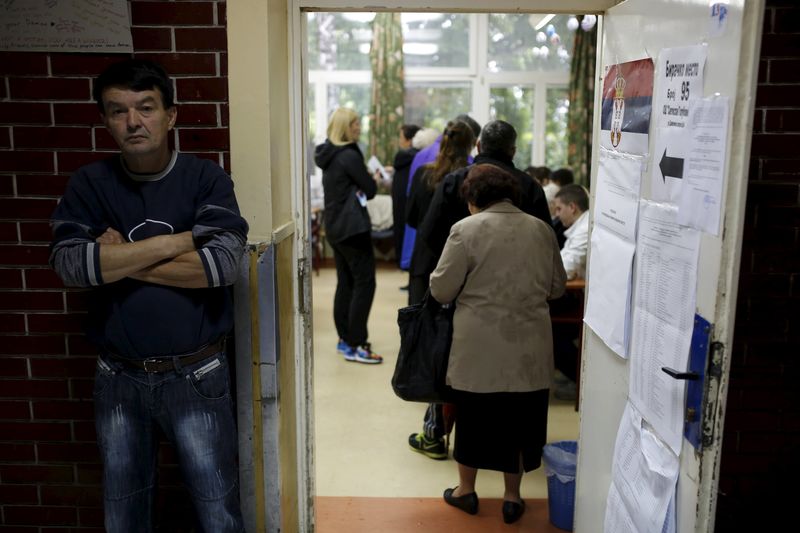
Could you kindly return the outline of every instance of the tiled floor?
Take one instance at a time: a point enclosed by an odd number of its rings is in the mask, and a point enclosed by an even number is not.
[[[479,472],[476,489],[482,500],[481,513],[475,518],[446,506],[441,499],[442,490],[457,484],[456,463],[452,460],[434,461],[408,449],[408,434],[420,430],[425,405],[402,401],[393,394],[390,381],[399,347],[399,338],[396,321],[397,309],[406,305],[407,293],[398,289],[407,283],[406,274],[394,269],[378,269],[376,295],[369,321],[370,340],[376,352],[384,356],[384,364],[372,366],[346,362],[335,351],[337,338],[332,318],[332,304],[335,287],[335,270],[328,268],[313,277],[314,315],[315,445],[317,510],[317,530],[321,532],[464,531],[478,523],[476,531],[494,531],[489,525],[496,523],[499,531],[549,531],[538,526],[547,522],[546,501],[534,501],[547,497],[546,479],[542,468],[523,477],[522,495],[530,505],[520,527],[503,525],[498,504],[491,499],[503,497],[502,473],[487,471]],[[547,441],[577,440],[578,416],[571,403],[551,399]]]
[[[447,532],[470,533],[504,533],[519,532],[564,533],[548,522],[547,500],[526,500],[526,511],[518,522],[510,525],[502,523],[501,499],[480,499],[479,514],[472,516],[446,505],[438,498],[368,498],[346,497],[317,497],[316,504],[317,533],[408,533],[440,533]]]

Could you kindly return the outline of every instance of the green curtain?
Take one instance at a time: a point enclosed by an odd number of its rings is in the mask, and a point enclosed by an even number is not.
[[[403,40],[400,13],[377,13],[373,22],[373,38],[370,51],[370,59],[372,71],[372,87],[369,120],[369,146],[370,154],[374,154],[384,165],[391,165],[398,146],[398,134],[403,122],[404,88]]]
[[[595,79],[595,69],[597,34],[597,23],[588,33],[580,29],[576,30],[570,73],[569,92],[569,109],[567,118],[568,140],[568,153],[567,157],[568,167],[573,171],[576,183],[589,187],[590,181],[592,142],[592,134]],[[579,22],[584,17],[578,16]]]

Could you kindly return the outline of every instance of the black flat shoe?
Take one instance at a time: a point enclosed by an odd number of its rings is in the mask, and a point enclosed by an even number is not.
[[[444,491],[443,497],[446,503],[459,509],[469,514],[474,515],[478,513],[478,505],[479,503],[477,494],[474,492],[457,497],[453,495],[455,488],[449,488]]]
[[[506,524],[511,524],[520,519],[524,512],[525,508],[525,503],[523,499],[518,503],[504,500],[502,508],[503,519]]]

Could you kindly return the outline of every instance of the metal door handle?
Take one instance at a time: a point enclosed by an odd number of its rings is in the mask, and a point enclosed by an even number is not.
[[[691,381],[698,380],[700,376],[697,372],[683,372],[667,367],[662,367],[661,370],[670,376],[675,379],[682,380],[689,380]]]

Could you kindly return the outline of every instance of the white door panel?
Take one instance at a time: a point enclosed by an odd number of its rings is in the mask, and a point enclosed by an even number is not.
[[[598,77],[602,77],[604,66],[651,56],[657,68],[660,49],[708,43],[708,54],[705,66],[703,97],[719,93],[730,98],[730,123],[722,203],[723,227],[719,237],[706,234],[702,236],[697,296],[697,312],[715,325],[712,340],[729,347],[731,341],[740,254],[758,53],[764,5],[762,1],[731,0],[727,3],[728,17],[724,32],[719,36],[709,36],[710,0],[629,0],[605,11],[602,23]],[[577,477],[575,531],[582,533],[601,532],[610,482],[614,440],[627,398],[629,363],[615,355],[589,328],[585,328],[581,393],[581,427]],[[723,350],[719,362],[722,374],[707,390],[706,407],[708,414],[704,424],[711,443],[699,453],[684,439],[677,497],[678,532],[712,531],[728,368],[727,352]],[[650,198],[649,166],[643,177],[642,197]],[[657,126],[653,118],[650,127],[650,150],[651,154]],[[599,120],[595,117],[594,146],[599,147]],[[604,84],[597,82],[596,113],[601,110],[599,94]],[[593,175],[597,172],[597,152],[595,148]],[[651,155],[648,166],[658,163]]]

